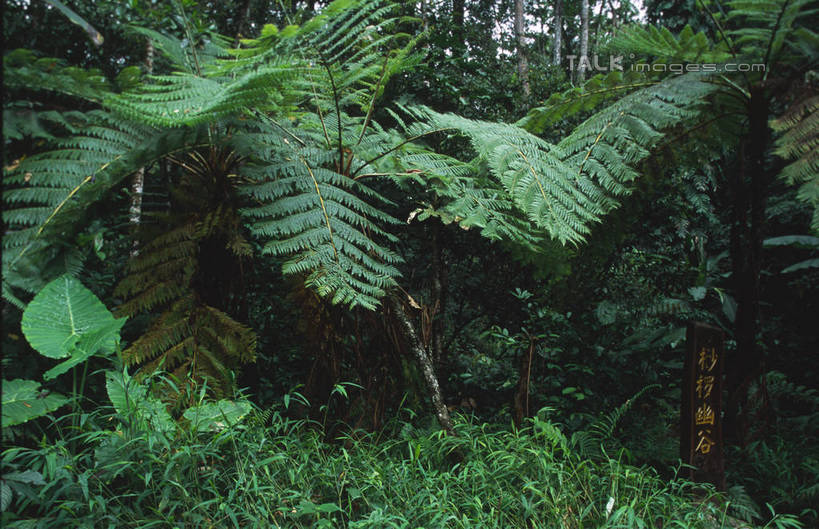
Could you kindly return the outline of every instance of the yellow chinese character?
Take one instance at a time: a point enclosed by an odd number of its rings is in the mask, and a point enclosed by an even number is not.
[[[710,396],[713,389],[714,383],[714,376],[708,375],[700,375],[696,380],[696,390],[697,396],[701,399],[706,399]]]
[[[713,347],[709,349],[704,348],[700,350],[698,358],[698,365],[702,371],[707,372],[711,372],[717,364],[718,357]]]
[[[715,416],[713,408],[707,402],[697,408],[695,417],[695,421],[696,425],[702,425],[709,424],[714,425],[715,421]]]
[[[711,447],[717,443],[706,434],[710,434],[710,430],[699,430],[697,434],[699,438],[699,442],[695,449],[695,452],[706,454],[710,453]]]

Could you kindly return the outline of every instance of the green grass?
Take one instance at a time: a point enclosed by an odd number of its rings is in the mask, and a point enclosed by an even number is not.
[[[557,426],[537,418],[521,431],[473,422],[459,416],[456,438],[399,420],[379,433],[349,432],[328,443],[320,425],[288,418],[277,412],[255,413],[241,425],[218,432],[192,432],[181,428],[170,438],[156,431],[130,432],[120,424],[121,418],[102,412],[82,416],[82,430],[70,438],[32,448],[8,448],[3,454],[4,481],[14,493],[2,520],[7,527],[248,528],[530,528],[700,528],[737,527],[727,497],[683,480],[664,481],[650,468],[637,468],[605,456],[582,457]],[[800,527],[794,517],[776,516],[768,525],[772,527]],[[43,477],[39,485],[35,473]]]

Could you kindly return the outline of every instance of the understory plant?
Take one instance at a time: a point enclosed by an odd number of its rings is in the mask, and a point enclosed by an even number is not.
[[[83,429],[53,443],[34,448],[10,448],[3,453],[4,478],[16,493],[3,514],[7,527],[218,527],[369,528],[398,527],[477,528],[537,527],[722,528],[738,526],[730,500],[710,488],[681,479],[663,480],[652,469],[633,467],[613,457],[584,458],[579,445],[561,432],[561,427],[537,416],[517,431],[473,423],[460,415],[456,420],[456,436],[446,436],[426,422],[395,420],[382,432],[349,431],[328,444],[316,424],[287,418],[282,407],[264,410],[255,409],[241,421],[216,429],[128,428],[142,415],[102,409],[87,415]],[[794,517],[776,515],[764,527],[802,527]],[[69,451],[71,443],[82,448]]]

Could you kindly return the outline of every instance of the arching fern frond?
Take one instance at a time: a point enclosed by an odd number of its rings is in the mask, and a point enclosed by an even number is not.
[[[703,32],[696,33],[687,25],[679,35],[674,35],[665,28],[650,26],[626,26],[620,29],[610,45],[612,50],[638,57],[637,63],[648,61],[652,63],[632,67],[616,62],[624,70],[619,70],[614,65],[608,74],[598,74],[579,86],[551,95],[544,105],[531,109],[527,116],[516,124],[533,133],[543,133],[550,125],[581,112],[592,111],[606,104],[639,90],[647,89],[662,82],[667,75],[666,68],[654,69],[654,65],[666,65],[670,63],[719,64],[731,57],[724,44],[714,45]]]
[[[562,243],[579,243],[589,231],[589,225],[618,205],[618,198],[629,193],[629,185],[638,175],[639,165],[665,133],[690,121],[699,116],[699,105],[715,88],[704,75],[688,74],[665,80],[661,83],[636,91],[590,117],[557,145],[552,145],[517,126],[469,120],[451,115],[439,114],[425,108],[409,109],[412,114],[431,128],[447,128],[458,131],[469,138],[478,156],[477,163],[484,164],[520,214],[536,227]],[[500,219],[510,211],[503,202],[489,202],[465,188],[460,190]],[[463,218],[473,215],[469,200],[460,200],[463,209],[457,215]],[[433,175],[441,170],[431,165],[423,169]]]
[[[641,59],[637,62],[651,61],[651,64],[686,63],[698,64],[707,63],[722,63],[730,57],[726,42],[721,42],[717,46],[702,32],[695,33],[691,27],[687,25],[678,35],[672,34],[667,28],[650,25],[630,25],[619,29],[610,46],[614,50],[632,53]],[[644,71],[651,73],[651,69]]]
[[[44,258],[56,241],[65,241],[68,234],[75,233],[88,212],[88,205],[101,198],[136,169],[174,150],[197,142],[200,131],[195,129],[161,132],[146,126],[128,121],[101,110],[84,113],[72,113],[66,117],[79,133],[67,139],[55,140],[53,150],[30,156],[4,172],[4,204],[3,218],[8,228],[3,238],[3,257],[4,279],[27,253],[40,255]]]
[[[647,157],[650,151],[665,134],[677,127],[693,122],[698,118],[706,100],[716,89],[705,74],[690,73],[667,79],[657,85],[645,88],[622,98],[612,105],[592,116],[557,145],[566,156],[565,162],[577,168],[578,186],[590,193],[596,193],[601,188],[615,197],[627,193],[625,185],[637,176],[637,164]]]
[[[395,266],[401,259],[382,243],[397,240],[380,226],[398,222],[373,204],[385,204],[385,199],[364,184],[318,163],[336,160],[336,151],[300,145],[294,138],[295,134],[270,125],[258,133],[242,137],[242,152],[255,157],[257,165],[245,169],[244,175],[255,182],[244,188],[244,193],[261,205],[245,209],[244,213],[251,221],[251,232],[266,243],[263,252],[289,256],[283,267],[285,274],[304,274],[306,282],[324,296],[332,297],[332,302],[374,308],[399,274]]]
[[[819,234],[819,96],[815,95],[789,107],[787,112],[770,123],[773,129],[783,133],[777,141],[775,153],[783,158],[793,161],[781,171],[780,176],[792,185],[799,185],[798,197],[813,207],[811,229]]]
[[[656,84],[658,80],[637,74],[631,70],[621,71],[615,69],[607,74],[598,74],[579,86],[571,88],[565,91],[552,94],[543,105],[531,109],[527,115],[516,123],[520,127],[536,135],[545,132],[549,126],[582,112],[592,111],[629,93],[642,88]]]
[[[734,27],[727,33],[735,38],[736,45],[744,56],[762,58],[767,68],[771,68],[773,64],[786,49],[798,50],[797,42],[805,38],[805,32],[817,35],[801,23],[800,18],[806,18],[816,11],[810,8],[814,3],[810,0],[733,0],[728,3],[727,23]]]
[[[85,217],[87,204],[103,195],[111,185],[131,172],[130,161],[137,155],[138,147],[152,140],[149,129],[135,124],[114,119],[104,111],[92,111],[84,114],[76,112],[67,114],[63,117],[79,134],[69,139],[53,141],[54,150],[30,156],[4,170],[3,219],[7,229],[3,239],[3,278],[5,283],[17,277],[16,287],[29,290],[21,272],[29,266],[20,261],[25,257],[39,260],[44,272],[49,267],[45,265],[58,257],[59,240],[65,243],[66,234],[74,233],[77,222]],[[33,274],[41,277],[28,286],[36,286],[52,277]],[[8,284],[3,290],[11,293]],[[54,272],[59,273],[67,271],[58,269]]]
[[[600,456],[600,450],[603,444],[613,439],[615,431],[618,425],[634,404],[641,396],[650,391],[661,387],[657,384],[652,384],[643,388],[622,404],[610,412],[596,419],[589,427],[574,434],[571,439],[573,445],[577,446],[580,454],[589,457]]]
[[[159,313],[147,330],[121,354],[129,366],[139,366],[144,375],[160,369],[173,373],[180,380],[204,381],[219,395],[226,394],[231,382],[230,370],[255,359],[256,339],[254,332],[222,311],[206,303],[201,288],[203,268],[207,259],[217,259],[215,255],[202,256],[207,242],[215,241],[224,245],[223,251],[236,255],[233,247],[240,224],[236,211],[224,205],[210,211],[186,215],[173,215],[167,220],[177,226],[151,239],[129,263],[127,274],[116,288],[115,295],[127,300],[117,308],[118,314]]]
[[[140,90],[118,95],[111,95],[106,101],[106,105],[124,116],[158,127],[178,127],[217,122],[227,117],[239,115],[247,108],[269,108],[275,102],[283,99],[281,94],[286,92],[285,86],[297,76],[297,71],[292,64],[283,61],[276,64],[271,64],[227,82],[223,79],[213,79],[186,73],[151,77],[153,84],[143,85]]]
[[[88,70],[73,66],[64,66],[60,60],[53,58],[40,58],[33,51],[24,49],[17,49],[3,56],[3,84],[7,90],[12,89],[31,90],[33,86],[38,90],[47,91],[80,98],[88,101],[101,102],[105,94],[110,91],[110,86],[102,72],[95,69]]]
[[[575,185],[573,168],[562,161],[565,157],[558,148],[513,125],[488,123],[467,119],[452,115],[439,114],[427,109],[419,109],[415,114],[435,127],[451,128],[468,136],[479,155],[479,162],[485,165],[520,213],[536,226],[562,242],[579,242],[588,231],[587,224],[597,219],[604,211]],[[493,209],[497,215],[503,215],[504,206],[502,202],[493,204],[474,196],[475,200]],[[459,216],[467,218],[465,213]]]

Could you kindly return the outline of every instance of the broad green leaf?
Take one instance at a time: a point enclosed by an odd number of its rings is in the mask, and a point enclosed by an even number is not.
[[[763,246],[767,247],[780,246],[795,246],[809,248],[819,248],[819,237],[816,237],[804,235],[788,235],[786,236],[781,236],[767,239],[763,242]]]
[[[126,415],[133,412],[135,405],[145,399],[147,391],[145,387],[139,384],[128,375],[127,371],[120,372],[108,371],[106,374],[106,388],[109,399],[118,413],[122,415]]]
[[[57,409],[69,401],[66,397],[54,393],[41,395],[40,383],[30,380],[17,379],[10,381],[3,380],[2,389],[2,427],[12,426],[23,423],[46,414]]]
[[[106,387],[109,398],[118,414],[125,418],[134,419],[140,422],[144,421],[149,427],[157,431],[166,432],[174,431],[176,424],[168,412],[164,404],[157,398],[150,395],[146,386],[139,383],[128,375],[127,371],[120,372],[108,371],[106,375]]]
[[[787,267],[781,271],[784,273],[788,273],[793,272],[799,270],[811,268],[819,268],[819,259],[815,258],[802,261]]]
[[[87,357],[101,351],[112,352],[119,340],[119,332],[126,319],[116,319],[99,299],[75,278],[69,275],[63,275],[46,285],[32,300],[24,311],[21,324],[22,331],[33,348],[45,356],[57,359],[78,355]]]
[[[112,319],[93,332],[86,333],[77,340],[74,346],[75,353],[67,360],[61,363],[45,372],[43,376],[44,380],[50,380],[64,373],[74,366],[83,362],[100,350],[104,343],[115,332],[117,336],[126,319]]]
[[[206,430],[217,431],[223,429],[228,426],[238,423],[251,409],[251,405],[245,401],[233,401],[224,399],[214,402],[204,403],[186,410],[183,416],[191,423],[191,428],[195,430]]]
[[[12,472],[3,475],[3,479],[9,481],[16,481],[16,482],[34,485],[45,485],[46,483],[41,473],[30,469],[20,472]]]

